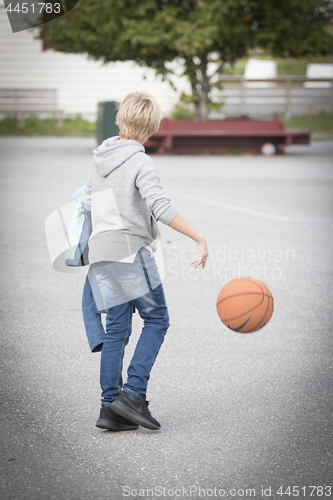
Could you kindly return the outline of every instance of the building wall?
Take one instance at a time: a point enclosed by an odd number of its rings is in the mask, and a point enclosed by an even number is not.
[[[41,40],[35,40],[33,32],[29,30],[13,34],[2,0],[0,2],[0,88],[42,88],[57,88],[59,108],[64,110],[66,115],[80,114],[88,119],[95,120],[98,101],[120,101],[130,92],[138,90],[152,93],[159,101],[164,116],[168,116],[177,102],[182,90],[189,91],[186,80],[177,78],[173,79],[177,87],[176,93],[169,84],[156,77],[153,70],[141,68],[130,62],[111,63],[103,66],[100,62],[89,60],[85,55],[59,53],[49,49],[43,52]]]

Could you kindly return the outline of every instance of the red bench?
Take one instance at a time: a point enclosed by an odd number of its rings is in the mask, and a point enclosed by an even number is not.
[[[251,120],[247,119],[199,121],[174,121],[164,118],[157,133],[152,136],[145,144],[147,153],[170,154],[222,154],[248,152],[253,153],[259,153],[262,145],[267,142],[275,145],[278,154],[284,154],[284,146],[295,144],[310,144],[310,132],[305,131],[285,130],[282,122],[277,118],[267,121]]]

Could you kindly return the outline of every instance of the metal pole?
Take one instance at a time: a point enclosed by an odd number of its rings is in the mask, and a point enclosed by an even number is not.
[[[285,106],[285,114],[286,118],[289,118],[291,115],[291,80],[290,78],[286,78],[286,87]]]
[[[240,98],[240,114],[242,117],[245,113],[244,114],[245,108],[245,81],[244,77],[241,77],[240,82],[241,95]]]

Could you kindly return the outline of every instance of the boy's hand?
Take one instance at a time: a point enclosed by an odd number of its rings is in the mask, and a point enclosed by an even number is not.
[[[191,264],[195,264],[194,269],[198,268],[201,264],[204,269],[208,255],[207,243],[205,239],[202,234],[189,224],[187,220],[182,216],[178,213],[174,219],[168,225],[173,229],[186,235],[191,238],[197,242],[198,257],[191,262]]]
[[[207,259],[208,255],[208,251],[207,244],[205,239],[202,240],[198,241],[197,245],[198,257],[192,261],[191,260],[191,264],[195,264],[194,268],[197,269],[201,264],[204,270]]]

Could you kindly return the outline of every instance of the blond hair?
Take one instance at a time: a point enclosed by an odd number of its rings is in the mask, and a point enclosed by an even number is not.
[[[132,139],[142,143],[146,142],[150,136],[157,132],[160,125],[161,117],[161,110],[157,101],[152,95],[142,92],[134,92],[127,95],[121,104],[116,117],[116,124],[118,125],[121,137],[125,139]]]

